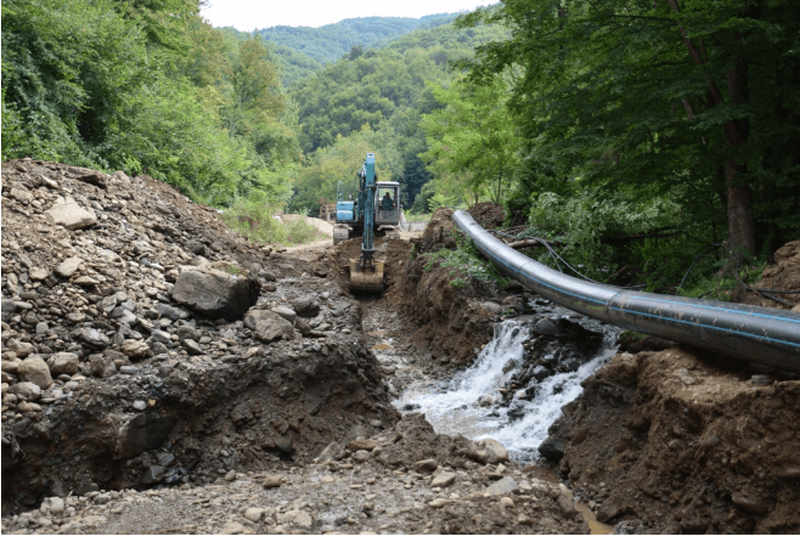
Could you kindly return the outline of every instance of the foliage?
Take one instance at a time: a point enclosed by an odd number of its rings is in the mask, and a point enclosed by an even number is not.
[[[707,242],[741,241],[748,227],[754,230],[763,253],[800,234],[795,207],[800,205],[799,154],[795,141],[800,123],[799,48],[800,5],[784,0],[754,3],[743,0],[722,0],[711,3],[692,0],[634,3],[613,0],[600,4],[586,0],[566,3],[550,0],[516,0],[463,17],[459,24],[466,28],[478,22],[504,24],[512,37],[479,46],[475,62],[465,62],[473,82],[491,85],[499,74],[514,73],[509,106],[526,146],[523,155],[525,167],[512,197],[516,211],[530,208],[533,215],[541,216],[540,204],[550,199],[544,193],[577,198],[563,206],[582,208],[591,196],[603,200],[670,200],[672,225],[682,232],[682,244],[664,237],[665,247],[652,248],[652,241],[633,242],[626,250],[635,261],[654,251],[674,248],[673,258],[690,261]],[[580,238],[594,245],[610,242],[613,228],[628,226],[625,215],[611,228],[602,229],[610,215],[591,211],[591,225],[597,225],[600,239]],[[685,241],[686,236],[697,236],[699,241]],[[749,212],[756,222],[751,227]]]
[[[259,43],[248,42],[233,48],[200,19],[197,1],[180,0],[117,2],[98,0],[91,2],[68,2],[64,0],[19,1],[3,2],[3,159],[30,157],[95,167],[109,171],[120,169],[132,175],[146,173],[180,188],[196,200],[220,206],[229,204],[238,196],[260,190],[277,202],[286,199],[287,187],[281,173],[300,157],[292,127],[292,113],[287,111],[275,67]]]
[[[740,281],[747,285],[753,285],[760,279],[767,265],[766,261],[759,262],[753,258],[747,259],[743,265],[735,268],[728,263],[727,256],[723,256],[711,265],[711,270],[702,272],[703,276],[699,278],[690,286],[681,289],[681,296],[719,300],[725,301],[730,300],[734,290],[739,286]]]
[[[271,244],[290,245],[301,244],[329,238],[310,225],[302,218],[297,218],[284,221],[278,217],[273,217],[279,209],[278,205],[242,198],[238,198],[230,207],[223,212],[222,219],[229,227],[249,240],[262,244]]]
[[[455,236],[457,247],[453,250],[443,248],[435,252],[422,254],[425,261],[425,270],[429,271],[436,267],[449,268],[450,284],[455,287],[462,288],[472,285],[486,286],[495,289],[503,286],[508,282],[508,278],[502,275],[494,264],[484,258],[478,251],[470,239],[458,234]]]
[[[265,40],[294,51],[300,52],[319,65],[337,61],[355,48],[376,47],[398,37],[413,31],[447,23],[455,19],[456,14],[443,14],[414,18],[384,17],[369,17],[348,19],[318,28],[277,26],[255,32]]]
[[[459,199],[478,204],[484,196],[497,205],[503,202],[509,185],[515,181],[520,162],[521,138],[517,135],[510,112],[506,105],[508,97],[507,85],[502,76],[498,76],[490,83],[476,85],[462,78],[447,89],[439,86],[430,85],[434,97],[446,107],[434,110],[423,117],[421,125],[426,135],[429,150],[420,156],[431,164],[427,167],[439,178],[452,178],[451,193],[457,195]]]

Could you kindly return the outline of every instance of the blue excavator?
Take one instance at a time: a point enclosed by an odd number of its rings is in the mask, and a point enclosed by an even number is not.
[[[336,215],[336,223],[333,233],[333,244],[356,237],[362,237],[361,253],[360,258],[350,260],[350,290],[357,292],[383,292],[384,261],[375,259],[374,238],[385,234],[387,228],[397,228],[400,222],[401,210],[399,199],[400,191],[400,183],[387,181],[381,182],[377,181],[374,153],[367,153],[363,166],[357,175],[358,186],[356,200],[344,200],[341,192],[337,194]]]

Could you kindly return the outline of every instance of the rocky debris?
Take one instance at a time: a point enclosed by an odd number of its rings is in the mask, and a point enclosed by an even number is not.
[[[45,497],[66,497],[70,493],[208,482],[232,471],[258,471],[288,462],[309,460],[333,440],[345,443],[390,426],[398,417],[381,382],[382,375],[375,358],[359,339],[360,311],[357,303],[332,280],[313,272],[231,233],[213,209],[194,205],[170,187],[145,176],[131,178],[120,172],[110,175],[74,167],[25,159],[2,164],[2,338],[3,514],[35,506]],[[246,312],[269,314],[281,322],[278,338],[267,336],[262,325],[243,321]],[[302,323],[292,308],[302,310]]]
[[[65,498],[47,497],[39,508],[3,519],[3,533],[128,533],[133,529],[139,533],[341,533],[354,534],[367,532],[416,534],[469,533],[588,533],[588,527],[560,486],[535,477],[529,468],[520,468],[513,464],[481,465],[474,462],[453,466],[442,451],[435,471],[419,473],[414,466],[385,467],[377,457],[358,458],[350,449],[338,460],[320,457],[310,464],[289,467],[280,475],[254,471],[231,471],[202,486],[183,485],[143,491],[98,489]],[[435,435],[419,416],[411,416],[376,436],[356,441],[374,446],[372,451],[391,450],[393,445],[410,435],[421,441],[432,440]]]
[[[598,520],[625,525],[647,532],[672,533],[797,533],[800,529],[798,480],[800,476],[800,442],[795,425],[800,419],[800,381],[795,374],[754,372],[748,364],[673,345],[665,351],[617,355],[586,382],[583,395],[563,408],[564,416],[551,427],[549,440],[540,448],[541,454],[557,464],[562,476],[571,482],[573,491],[589,505],[599,507]]]

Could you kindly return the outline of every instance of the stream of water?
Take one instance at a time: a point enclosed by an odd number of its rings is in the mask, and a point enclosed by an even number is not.
[[[573,372],[556,374],[542,380],[536,387],[536,395],[530,402],[522,398],[525,390],[518,390],[513,396],[509,405],[501,406],[502,397],[501,390],[505,384],[523,365],[523,344],[530,336],[532,322],[508,320],[496,325],[494,339],[484,347],[471,367],[438,384],[421,382],[407,387],[395,404],[399,409],[423,412],[438,434],[460,434],[472,439],[491,437],[505,446],[514,459],[526,461],[539,459],[537,448],[548,436],[548,428],[561,414],[561,407],[577,398],[582,390],[581,382],[615,354],[615,342],[618,330],[591,319],[584,318],[576,319],[575,314],[559,308],[561,314],[579,322],[587,328],[604,334],[604,344],[600,352]]]

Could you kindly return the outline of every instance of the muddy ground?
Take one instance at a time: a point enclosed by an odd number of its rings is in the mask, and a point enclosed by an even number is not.
[[[637,342],[644,352],[622,352],[585,383],[586,391],[553,427],[546,454],[567,487],[540,478],[540,469],[508,460],[502,447],[436,434],[419,414],[402,416],[390,403],[409,381],[423,377],[442,378],[468,365],[492,335],[493,324],[507,316],[536,314],[536,297],[519,287],[451,286],[452,270],[429,265],[423,254],[456,245],[447,211],[436,213],[422,238],[378,240],[379,256],[386,257],[386,288],[382,298],[355,297],[347,290],[347,261],[359,253],[358,240],[319,250],[274,251],[233,234],[210,208],[195,205],[169,187],[147,177],[110,176],[82,168],[25,160],[3,163],[2,205],[3,381],[3,533],[362,533],[583,533],[590,529],[575,508],[574,493],[620,532],[799,532],[800,424],[797,377],[661,342]],[[271,341],[242,319],[208,318],[171,298],[184,267],[221,262],[236,277],[249,278],[259,286],[254,310],[274,311],[290,321],[290,328]],[[800,265],[800,242],[783,249],[765,274],[772,288],[796,289]],[[372,350],[388,340],[409,366],[380,363]],[[487,228],[503,222],[498,209],[484,204],[472,213]],[[53,208],[70,210],[77,219],[66,220]],[[541,333],[533,346],[554,342]],[[589,335],[575,333],[576,348]],[[531,366],[541,356],[530,352]]]

